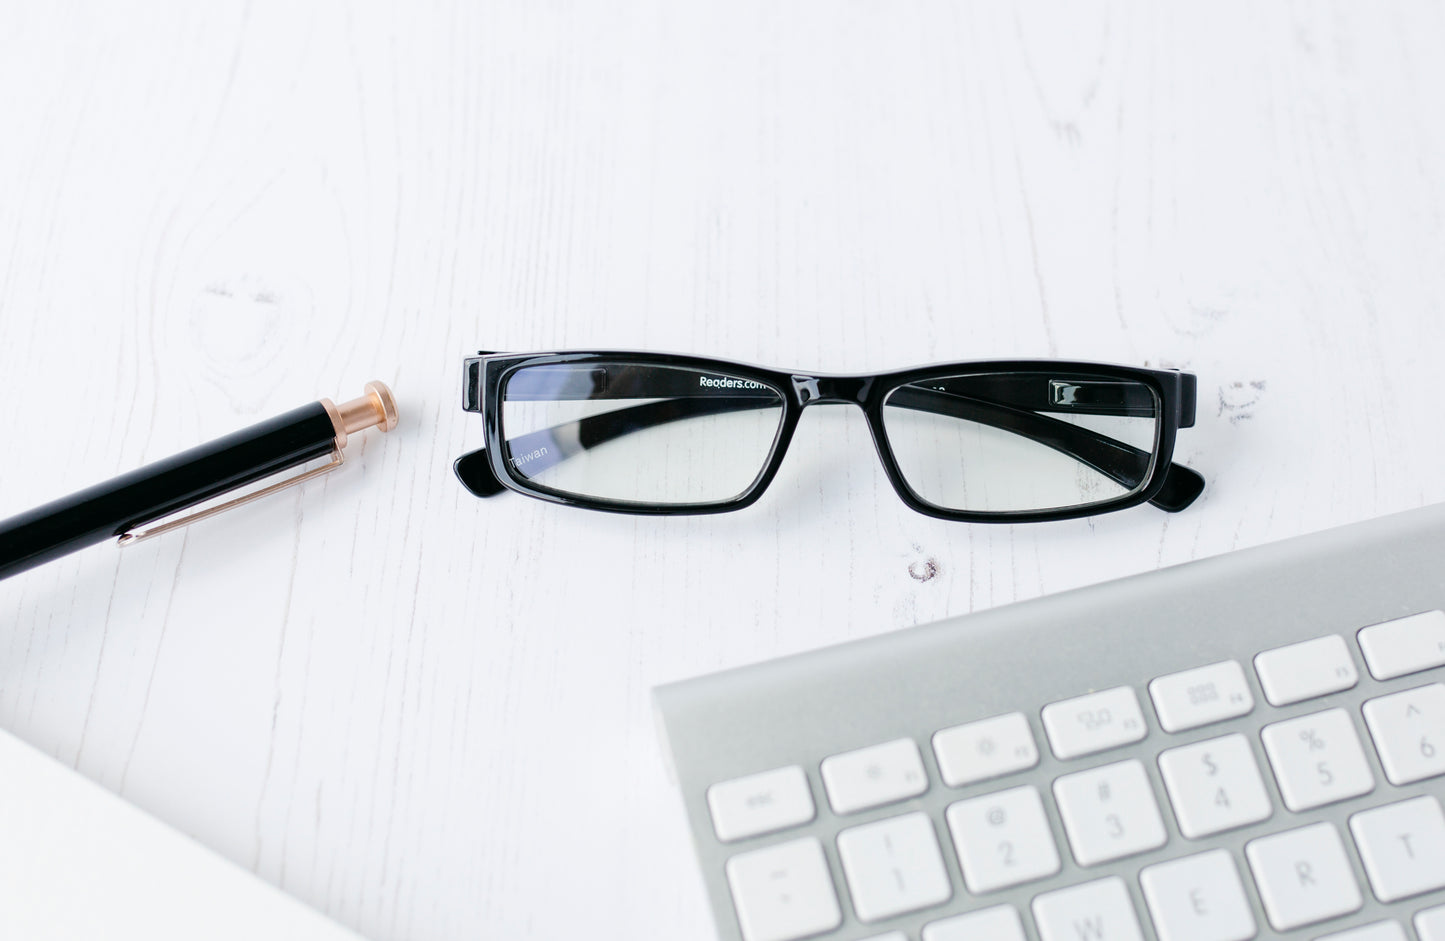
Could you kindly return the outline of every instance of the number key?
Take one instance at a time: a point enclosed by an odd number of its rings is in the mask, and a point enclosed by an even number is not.
[[[851,892],[854,907],[860,921],[872,922],[941,903],[949,898],[952,892],[932,823],[925,813],[916,812],[843,830],[837,837],[838,855]]]
[[[1136,759],[1061,777],[1054,782],[1054,793],[1075,858],[1081,866],[1088,866],[1146,851],[1165,844],[1166,834],[1143,764]]]
[[[1060,860],[1038,790],[1030,785],[953,803],[944,813],[959,859],[965,884],[970,892],[978,894],[1047,877],[1059,871]]]
[[[1271,802],[1249,744],[1244,735],[1238,733],[1168,750],[1159,755],[1160,770],[1182,834],[1188,839],[1195,839],[1254,823],[1268,818],[1272,812]]]
[[[1445,774],[1445,684],[1438,683],[1373,699],[1364,704],[1363,713],[1381,760],[1386,776],[1392,784],[1401,785]]]
[[[1292,811],[1297,812],[1329,804],[1373,791],[1374,781],[1353,723],[1344,708],[1337,708],[1265,726],[1262,732],[1262,740],[1285,804]]]

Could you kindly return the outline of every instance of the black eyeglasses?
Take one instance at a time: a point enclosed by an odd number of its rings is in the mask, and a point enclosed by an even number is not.
[[[605,511],[644,514],[705,514],[739,509],[755,502],[775,475],[804,408],[817,404],[848,403],[862,408],[887,475],[904,503],[921,513],[945,519],[984,522],[1020,522],[1065,519],[1115,510],[1146,502],[1174,513],[1193,503],[1205,484],[1199,473],[1171,462],[1176,431],[1194,424],[1196,379],[1188,373],[1075,362],[1025,361],[951,363],[870,375],[811,375],[688,356],[632,352],[483,353],[465,360],[463,408],[484,413],[485,447],[458,458],[454,471],[467,489],[482,498],[510,489],[539,499]]]

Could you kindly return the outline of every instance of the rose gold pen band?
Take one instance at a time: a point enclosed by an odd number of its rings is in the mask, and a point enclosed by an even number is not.
[[[345,448],[349,434],[375,426],[383,432],[395,429],[398,419],[395,401],[388,387],[380,381],[371,381],[364,386],[365,394],[336,406],[328,397],[319,400],[329,415],[336,430],[336,446],[338,450]]]

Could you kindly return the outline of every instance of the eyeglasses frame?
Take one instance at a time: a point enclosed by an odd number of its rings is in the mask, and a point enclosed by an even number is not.
[[[1066,360],[988,360],[939,363],[872,374],[804,373],[706,357],[670,353],[609,350],[605,351],[562,351],[519,354],[484,351],[464,360],[463,409],[483,413],[486,465],[499,486],[550,503],[631,515],[705,515],[744,509],[757,501],[776,476],[804,410],[816,404],[846,403],[862,408],[877,452],[894,491],[912,510],[931,517],[962,522],[1023,523],[1082,518],[1150,502],[1172,512],[1187,506],[1203,488],[1203,478],[1191,469],[1171,463],[1178,429],[1193,427],[1198,385],[1194,375],[1180,371]],[[763,467],[746,490],[725,500],[684,504],[656,504],[589,497],[553,490],[527,480],[506,460],[499,406],[507,377],[523,367],[554,365],[620,364],[712,372],[760,383],[778,393],[784,411]],[[930,380],[988,374],[1081,372],[1097,379],[1139,382],[1153,393],[1157,402],[1156,442],[1143,484],[1121,496],[1079,506],[1037,510],[971,511],[945,508],[924,500],[908,485],[890,445],[882,412],[888,395],[900,387]],[[482,456],[475,451],[456,459],[456,472],[471,491],[484,496],[500,491],[479,479],[475,462]]]

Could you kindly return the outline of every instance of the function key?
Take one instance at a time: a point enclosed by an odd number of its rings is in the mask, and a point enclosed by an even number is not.
[[[815,811],[807,780],[801,767],[789,766],[716,784],[707,791],[707,799],[717,837],[720,841],[728,842],[783,829],[811,821]]]
[[[1042,712],[1043,724],[1053,752],[1061,760],[1084,756],[1141,740],[1145,737],[1147,730],[1137,696],[1131,687],[1118,687],[1046,705]]]
[[[838,814],[847,814],[905,799],[922,793],[927,789],[928,781],[916,743],[910,739],[899,739],[889,742],[829,757],[821,763],[821,774],[833,811]]]
[[[1434,610],[1362,628],[1357,635],[1368,669],[1376,679],[1385,680],[1445,665],[1445,612]]]
[[[1266,698],[1273,706],[1282,706],[1353,688],[1358,682],[1358,671],[1343,638],[1337,635],[1331,635],[1263,652],[1255,657],[1255,668]]]
[[[725,863],[725,871],[743,937],[747,941],[794,941],[836,928],[842,921],[841,911],[821,845],[817,838],[808,837],[734,856]]]
[[[1034,767],[1039,762],[1039,752],[1027,719],[1022,713],[1011,713],[941,730],[934,735],[932,741],[942,779],[949,787],[959,787]]]
[[[1187,730],[1247,714],[1253,709],[1254,701],[1242,668],[1237,661],[1225,661],[1157,678],[1150,683],[1149,690],[1162,728],[1170,733]]]

